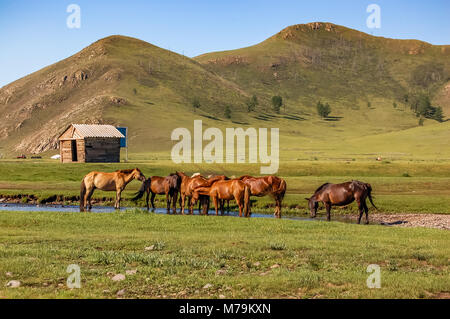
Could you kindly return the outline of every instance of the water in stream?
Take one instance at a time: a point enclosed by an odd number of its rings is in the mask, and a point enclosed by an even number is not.
[[[25,204],[5,203],[0,205],[0,211],[18,211],[41,212],[61,212],[74,213],[79,212],[79,206],[71,205],[35,205]],[[307,221],[327,220],[325,215],[319,216],[313,219],[308,216],[310,215],[302,216],[296,216],[288,215],[281,218],[285,219]],[[93,206],[91,213],[111,213],[115,212],[114,207],[108,206]],[[348,223],[356,223],[356,221],[347,216],[337,215],[332,215],[332,220]],[[252,213],[251,218],[273,218],[273,215],[269,214]],[[156,208],[153,212],[159,214],[166,214],[166,208]],[[234,211],[230,211],[223,216],[228,216],[239,217],[238,212]],[[126,207],[121,207],[121,212],[135,208]],[[208,215],[215,215],[215,210],[210,210]],[[198,210],[194,209],[194,214],[198,215]],[[138,209],[144,209],[143,207]]]

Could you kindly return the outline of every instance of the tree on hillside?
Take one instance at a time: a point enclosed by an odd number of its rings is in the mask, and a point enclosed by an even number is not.
[[[421,117],[419,120],[418,124],[419,126],[423,126],[424,124],[424,118]]]
[[[395,102],[393,102],[393,108],[397,108],[397,103]]]
[[[195,113],[196,109],[200,108],[201,105],[200,102],[198,98],[194,98],[192,102],[192,106],[194,110]]]
[[[369,100],[367,103],[367,107],[370,108],[371,108],[371,103]]]
[[[259,103],[257,98],[256,95],[253,95],[246,103],[247,107],[247,111],[250,112],[254,111],[256,107]]]
[[[231,110],[229,106],[227,105],[225,108],[224,112],[224,116],[228,119],[232,118],[231,117]]]
[[[441,106],[432,106],[429,96],[426,94],[421,93],[410,98],[410,108],[415,112],[417,117],[423,117],[435,120],[439,122],[443,122],[444,118],[443,112]]]
[[[328,103],[324,104],[320,101],[319,101],[316,106],[317,111],[318,115],[324,118],[327,118],[331,112],[331,108]]]
[[[272,105],[273,109],[276,113],[280,113],[280,110],[283,105],[283,101],[282,97],[277,95],[278,96],[273,96],[271,102],[272,100]]]

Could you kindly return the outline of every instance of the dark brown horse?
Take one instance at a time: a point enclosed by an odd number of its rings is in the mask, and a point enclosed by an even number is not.
[[[284,197],[287,188],[285,180],[276,176],[253,177],[251,176],[245,175],[238,178],[250,187],[251,195],[254,196],[260,197],[268,195],[275,199],[275,209],[274,216],[277,218],[281,218],[281,211],[282,201]]]
[[[193,212],[193,207],[196,201],[192,201],[193,190],[198,187],[208,187],[212,185],[216,181],[225,179],[226,177],[222,175],[213,177],[209,179],[207,179],[200,175],[197,175],[193,177],[188,176],[182,172],[176,172],[177,175],[181,177],[181,181],[180,194],[181,195],[180,202],[181,200],[180,207],[180,211],[184,216],[184,209],[186,198],[188,198],[189,212],[192,216]]]
[[[332,206],[344,206],[349,204],[356,200],[360,214],[358,220],[358,225],[360,222],[364,211],[365,212],[366,224],[369,224],[368,213],[368,208],[365,200],[368,198],[373,207],[377,209],[373,202],[371,194],[372,188],[370,184],[369,184],[354,180],[354,181],[338,184],[334,184],[326,183],[319,187],[311,198],[307,198],[309,205],[311,216],[312,218],[316,217],[319,202],[322,202],[325,206],[327,213],[327,219],[329,222],[331,218],[330,215]]]
[[[84,177],[81,183],[80,194],[80,211],[85,211],[87,204],[89,210],[92,208],[91,197],[95,189],[99,189],[105,191],[116,191],[115,209],[120,209],[121,194],[128,183],[135,179],[142,181],[145,181],[145,177],[139,169],[133,169],[119,170],[111,173],[97,172],[95,171],[91,172]]]
[[[239,208],[239,214],[240,218],[244,212],[246,218],[250,216],[250,188],[243,181],[236,179],[231,180],[223,180],[215,181],[211,186],[207,187],[199,187],[193,190],[192,201],[198,200],[201,195],[205,195],[210,196],[213,200],[215,207],[216,215],[218,215],[219,205],[223,216],[224,210],[224,206],[223,204],[224,200],[235,200]]]
[[[167,177],[153,176],[145,181],[144,181],[140,189],[136,195],[132,200],[136,201],[142,197],[145,192],[146,194],[146,202],[147,210],[149,210],[149,198],[151,192],[151,201],[152,209],[155,210],[154,199],[156,195],[166,195],[167,213],[170,213],[170,207],[172,203],[173,214],[177,213],[176,212],[176,203],[180,189],[181,183],[181,178],[176,174],[171,174]]]

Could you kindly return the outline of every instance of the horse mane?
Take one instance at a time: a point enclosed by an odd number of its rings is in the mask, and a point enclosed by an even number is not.
[[[316,193],[320,191],[326,186],[330,184],[331,183],[326,182],[328,183],[325,183],[322,185],[317,189],[316,190],[314,193]]]
[[[241,180],[245,178],[253,178],[253,176],[247,175],[243,175],[238,178],[236,179]]]
[[[125,174],[129,174],[133,172],[135,169],[123,169],[124,170],[117,170],[116,172]],[[136,169],[137,170],[139,171],[139,169]]]

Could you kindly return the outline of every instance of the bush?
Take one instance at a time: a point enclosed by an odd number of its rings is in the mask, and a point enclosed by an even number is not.
[[[256,95],[253,95],[246,103],[247,107],[247,111],[250,112],[254,111],[256,107],[259,103],[257,98]]]
[[[283,106],[283,101],[282,97],[277,95],[272,97],[272,105],[273,109],[276,113],[280,113],[281,106]]]
[[[229,106],[226,106],[224,112],[224,116],[228,119],[232,118],[231,117],[231,110]]]
[[[195,112],[196,110],[196,109],[200,108],[201,105],[199,100],[198,98],[194,98],[194,100],[192,102],[192,106],[194,110]]]
[[[331,108],[328,103],[324,104],[323,104],[319,101],[317,104],[316,108],[317,108],[318,115],[324,118],[327,118],[331,112]]]

